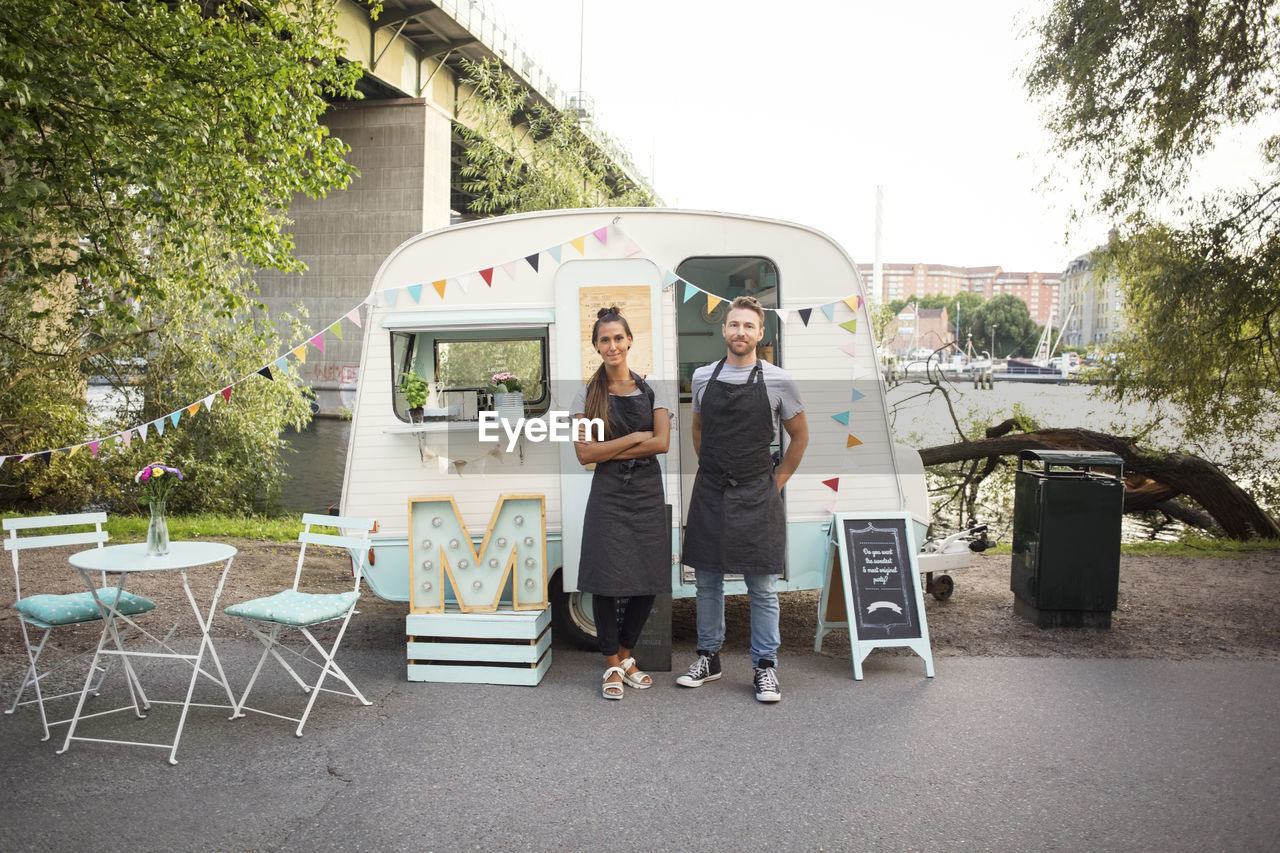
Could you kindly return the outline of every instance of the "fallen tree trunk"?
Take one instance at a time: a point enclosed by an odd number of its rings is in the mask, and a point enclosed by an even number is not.
[[[1085,429],[1045,429],[1022,433],[1009,432],[1014,422],[1007,421],[988,430],[988,438],[929,448],[921,451],[922,462],[927,466],[1013,455],[1025,449],[1095,450],[1113,452],[1123,460],[1126,485],[1125,511],[1134,511],[1149,508],[1162,508],[1175,497],[1185,496],[1193,500],[1233,539],[1246,540],[1253,538],[1280,539],[1280,525],[1216,465],[1200,457],[1188,454],[1145,451],[1136,446],[1131,438],[1100,433]]]

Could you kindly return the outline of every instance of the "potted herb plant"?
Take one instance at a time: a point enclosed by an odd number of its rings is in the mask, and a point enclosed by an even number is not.
[[[424,412],[423,408],[427,399],[429,386],[425,379],[415,373],[405,372],[401,374],[400,389],[407,404],[411,422],[417,423],[422,422]]]

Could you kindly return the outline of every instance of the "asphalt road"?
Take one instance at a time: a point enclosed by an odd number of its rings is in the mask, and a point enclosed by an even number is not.
[[[1275,850],[1280,833],[1280,662],[944,658],[928,680],[919,659],[872,653],[863,682],[854,682],[848,661],[796,652],[782,661],[783,701],[773,706],[754,702],[746,655],[726,655],[726,678],[693,691],[673,684],[693,650],[677,646],[674,673],[658,673],[656,687],[611,703],[599,698],[597,656],[557,646],[548,676],[538,688],[407,683],[402,652],[350,651],[340,659],[374,704],[366,709],[340,697],[322,696],[301,740],[289,723],[258,715],[231,722],[220,709],[194,708],[173,767],[163,750],[81,743],[56,756],[64,728],[42,744],[36,713],[30,707],[0,721],[0,763],[3,767],[0,850],[20,850],[730,850]],[[145,721],[119,715],[84,722],[81,734],[150,738],[176,723],[177,709],[157,706]],[[246,679],[254,650],[241,641],[219,644],[234,687]],[[288,712],[302,705],[301,694],[272,679],[260,702]],[[151,696],[178,691],[185,683],[176,669],[145,675]],[[117,676],[99,702],[124,691]],[[200,684],[197,695],[213,701],[212,685]]]

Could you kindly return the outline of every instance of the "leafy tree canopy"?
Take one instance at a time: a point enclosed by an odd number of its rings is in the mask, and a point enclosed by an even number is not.
[[[984,350],[990,348],[994,332],[995,349],[992,353],[993,357],[1002,358],[1013,356],[1018,357],[1030,355],[1038,336],[1039,330],[1025,302],[1014,295],[1005,293],[996,295],[981,305],[972,318],[972,323],[969,327],[972,331],[975,350]]]
[[[1272,135],[1259,144],[1257,165],[1248,186],[1195,197],[1186,188],[1203,156],[1231,130],[1272,126],[1280,106],[1280,2],[1260,0],[1058,0],[1033,27],[1038,43],[1025,75],[1027,90],[1042,103],[1046,124],[1064,161],[1081,169],[1090,211],[1112,219],[1119,231],[1096,259],[1099,275],[1115,277],[1124,292],[1126,333],[1112,343],[1119,355],[1110,364],[1111,392],[1120,399],[1150,403],[1154,418],[1176,415],[1191,439],[1206,442],[1205,452],[1261,489],[1276,479],[1263,460],[1275,452],[1280,424],[1274,415],[1280,384],[1280,280],[1280,136]]]
[[[1044,119],[1060,154],[1080,166],[1099,210],[1116,217],[1145,209],[1150,203],[1175,197],[1202,155],[1214,146],[1223,130],[1274,113],[1280,103],[1280,17],[1275,0],[1056,0],[1046,15],[1033,26],[1038,45],[1025,75],[1027,90],[1045,107]],[[1276,147],[1273,139],[1264,150],[1265,161],[1274,168]]]
[[[258,0],[244,4],[165,0],[9,0],[0,6],[0,418],[0,453],[27,452],[69,445],[137,423],[217,389],[278,353],[281,341],[246,324],[254,287],[247,273],[256,268],[298,269],[284,214],[296,192],[316,196],[346,184],[352,172],[343,147],[317,120],[331,98],[353,98],[361,68],[341,61],[331,3]],[[251,493],[275,472],[258,451],[278,460],[278,426],[298,419],[299,392],[295,389],[246,413],[247,419],[272,437],[248,440],[233,427],[222,438],[237,460],[227,492]],[[34,463],[5,466],[4,500],[53,499],[58,470],[86,464],[78,457],[53,459],[49,468],[36,473]],[[85,405],[84,380],[89,374],[114,378],[119,387],[145,391],[95,423]],[[181,430],[134,452],[119,450],[125,468],[162,453]],[[227,458],[204,447],[209,459]]]
[[[465,162],[461,169],[462,188],[475,196],[470,206],[471,213],[494,215],[540,210],[603,206],[653,206],[653,195],[617,172],[612,155],[587,135],[574,119],[533,99],[527,90],[505,73],[497,62],[473,63],[464,60],[462,82],[471,92],[458,106],[467,122],[455,125],[465,145]]]

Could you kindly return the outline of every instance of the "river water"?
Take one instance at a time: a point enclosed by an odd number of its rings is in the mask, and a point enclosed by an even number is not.
[[[997,380],[992,389],[974,390],[972,383],[958,383],[949,388],[951,403],[961,427],[969,434],[975,424],[986,428],[1016,415],[1028,418],[1041,427],[1064,428],[1082,427],[1103,433],[1129,434],[1150,411],[1144,404],[1128,404],[1124,407],[1096,396],[1095,386],[1078,384],[1066,385]],[[951,443],[957,440],[953,419],[942,394],[923,395],[932,386],[915,382],[904,382],[888,390],[888,402],[895,415],[893,425],[895,436],[900,443],[919,448]]]
[[[286,464],[288,476],[282,490],[281,503],[283,511],[325,513],[330,506],[336,507],[340,501],[351,426],[350,419],[316,418],[305,430],[298,432],[288,430],[280,437],[290,452],[286,451]]]

